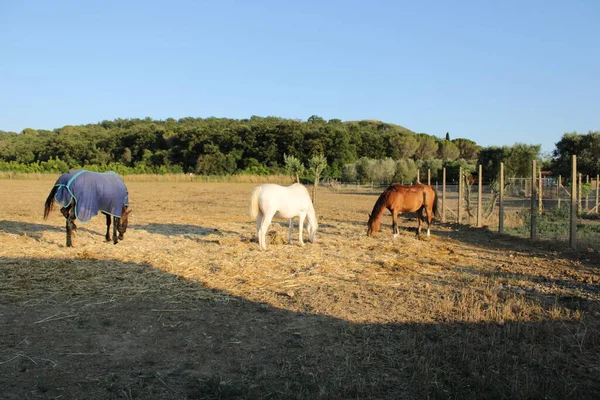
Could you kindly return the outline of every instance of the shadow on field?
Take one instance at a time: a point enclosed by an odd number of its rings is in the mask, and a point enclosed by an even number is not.
[[[234,234],[235,232],[213,228],[186,224],[165,224],[152,223],[145,225],[131,225],[134,229],[144,230],[150,233],[164,235],[164,236],[193,235],[204,236],[214,234],[222,237],[223,233],[230,234]]]
[[[373,196],[373,201],[374,203],[377,199],[386,188],[382,188],[379,190],[380,189],[375,189],[374,188],[372,192],[364,191],[335,191],[336,194],[350,195],[363,196]]]
[[[40,241],[42,237],[42,233],[45,231],[62,232],[66,234],[66,229],[64,223],[60,225],[51,225],[31,223],[15,221],[0,220],[0,230],[10,234],[30,237]],[[85,228],[82,223],[78,222],[77,225],[77,232],[85,232],[93,235],[104,236],[104,234]]]
[[[504,323],[356,324],[328,316],[292,312],[206,288],[201,284],[155,269],[149,265],[112,260],[70,259],[0,258],[0,272],[3,279],[0,294],[0,385],[3,399],[81,398],[94,399],[310,399],[348,398],[377,399],[452,398],[469,399],[492,398],[598,398],[600,394],[599,370],[600,338],[598,327],[560,320]]]
[[[592,269],[600,274],[600,253],[587,251],[587,249],[583,249],[573,250],[568,248],[568,243],[549,240],[539,240],[533,241],[529,239],[496,232],[490,230],[486,227],[477,228],[472,226],[453,223],[443,223],[435,222],[432,227],[432,234],[440,237],[444,237],[459,241],[464,242],[482,249],[481,256],[485,257],[485,249],[496,250],[529,252],[532,259],[540,256],[539,252],[554,252],[554,257],[569,260],[576,260],[581,266]],[[446,228],[447,229],[436,229],[436,225]]]

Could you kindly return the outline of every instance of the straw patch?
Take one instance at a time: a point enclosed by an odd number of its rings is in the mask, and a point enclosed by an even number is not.
[[[390,214],[385,214],[377,237],[366,237],[366,221],[378,193],[320,189],[316,209],[319,225],[315,242],[299,246],[297,225],[292,232],[292,245],[287,245],[288,221],[276,217],[270,229],[268,251],[258,250],[256,223],[248,217],[249,194],[256,183],[239,184],[190,181],[126,181],[133,210],[124,239],[116,245],[104,242],[105,220],[101,216],[78,226],[73,248],[65,248],[64,218],[56,211],[43,221],[43,203],[56,177],[44,177],[40,180],[9,180],[0,185],[0,198],[6,199],[0,225],[0,315],[5,323],[0,338],[5,347],[0,352],[0,387],[12,387],[10,395],[20,399],[20,387],[35,391],[31,398],[74,398],[84,391],[89,398],[261,398],[270,392],[274,398],[444,398],[453,392],[457,398],[476,398],[583,397],[596,390],[600,301],[597,253],[566,253],[480,229],[433,222],[430,240],[416,240],[414,215],[400,215],[401,233],[393,239]]]

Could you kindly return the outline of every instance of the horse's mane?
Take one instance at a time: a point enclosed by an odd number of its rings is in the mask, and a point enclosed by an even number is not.
[[[387,202],[387,198],[390,192],[396,189],[391,184],[387,189],[382,192],[375,204],[371,213],[372,218],[376,218],[382,211],[386,206]]]

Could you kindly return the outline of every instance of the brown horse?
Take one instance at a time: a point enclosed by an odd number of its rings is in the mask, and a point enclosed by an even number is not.
[[[393,221],[393,228],[394,238],[398,235],[398,213],[412,212],[416,211],[418,220],[417,237],[420,237],[421,228],[424,217],[423,212],[425,210],[428,224],[427,231],[427,236],[430,237],[430,226],[434,216],[439,217],[437,193],[434,188],[428,185],[420,184],[406,186],[398,184],[392,184],[380,195],[369,216],[367,234],[369,236],[374,236],[380,227],[380,221],[385,209],[391,210]]]

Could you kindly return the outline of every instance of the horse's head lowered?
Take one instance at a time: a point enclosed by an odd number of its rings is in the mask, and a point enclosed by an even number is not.
[[[311,210],[307,213],[307,228],[309,235],[309,241],[314,244],[315,240],[316,232],[318,228],[318,224],[315,211],[314,210],[311,206]]]
[[[117,226],[117,230],[119,233],[119,240],[123,240],[123,237],[127,229],[128,225],[128,217],[129,215],[133,210],[128,207],[129,206],[124,206],[123,209],[122,215]]]
[[[316,219],[308,219],[308,225],[307,229],[309,234],[309,240],[312,244],[313,243],[315,242],[315,238],[316,232],[318,228],[318,224]]]
[[[378,231],[380,227],[380,219],[375,216],[371,214],[369,214],[368,213],[369,217],[367,225],[367,236],[374,236]]]

